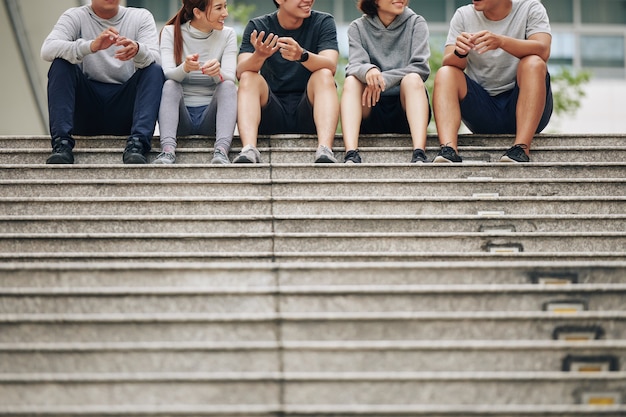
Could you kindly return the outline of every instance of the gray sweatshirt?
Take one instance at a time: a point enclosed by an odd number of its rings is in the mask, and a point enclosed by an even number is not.
[[[404,76],[410,73],[418,73],[425,82],[431,73],[428,61],[430,56],[429,39],[429,31],[425,19],[407,7],[389,26],[385,27],[377,16],[372,17],[365,15],[353,21],[348,28],[349,48],[349,60],[346,70],[346,76],[353,75],[362,82],[366,82],[366,72],[375,67],[381,71],[386,84],[386,91],[382,94],[399,94],[399,85]]]
[[[122,84],[131,78],[137,68],[144,68],[155,62],[160,63],[160,55],[158,43],[158,36],[154,16],[146,9],[120,7],[119,13],[110,20],[101,19],[93,11],[90,5],[79,7],[68,9],[60,18],[42,45],[41,54],[43,59],[50,62],[57,58],[62,58],[73,64],[79,64],[88,79],[107,83]],[[113,46],[105,50],[92,53],[90,49],[91,42],[108,27],[115,27],[120,35],[135,41],[139,44],[139,51],[132,61],[120,61],[114,57],[117,47]]]

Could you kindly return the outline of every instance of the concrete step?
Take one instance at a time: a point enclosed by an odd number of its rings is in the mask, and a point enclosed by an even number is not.
[[[560,341],[457,341],[356,342],[324,343],[319,342],[287,343],[283,346],[269,342],[229,343],[154,343],[132,344],[123,343],[85,344],[0,344],[3,373],[28,374],[30,368],[46,374],[115,373],[127,373],[234,372],[271,372],[282,368],[286,372],[422,372],[536,372],[561,370],[564,363],[573,358],[615,358],[620,364],[624,363],[626,346],[623,341],[564,342]]]
[[[626,177],[626,162],[606,162],[602,163],[584,162],[563,162],[516,164],[466,162],[459,164],[325,164],[271,164],[271,170],[269,164],[191,165],[184,164],[166,165],[156,165],[152,164],[133,166],[117,164],[83,165],[61,165],[51,166],[43,164],[8,164],[0,165],[0,180],[17,180],[38,179],[57,180],[116,179],[133,180],[162,178],[171,180],[180,179],[206,179],[275,180],[335,180],[339,178],[346,180],[364,179],[381,180],[405,178],[410,179],[460,179],[477,180],[540,178],[596,178],[621,179]]]
[[[0,293],[0,314],[32,315],[45,314],[69,314],[74,315],[94,313],[116,315],[150,314],[271,313],[276,308],[285,313],[396,312],[537,311],[616,311],[625,310],[623,301],[626,294],[626,284],[580,284],[569,290],[557,288],[529,288],[528,283],[522,286],[500,285],[484,286],[473,284],[469,286],[447,285],[430,287],[422,286],[362,286],[346,288],[313,286],[309,287],[256,288],[248,292],[238,288],[224,289],[214,287],[196,288],[162,288],[158,290],[129,288],[116,288],[63,291],[53,288],[32,290],[18,289],[3,289]]]
[[[399,405],[428,404],[433,405],[446,404],[451,405],[512,404],[555,405],[573,403],[572,397],[583,385],[592,383],[603,391],[619,391],[626,380],[626,372],[616,372],[588,375],[557,372],[465,373],[461,372],[439,373],[418,372],[388,373],[283,373],[198,373],[191,378],[186,374],[173,373],[141,374],[77,374],[57,375],[35,374],[31,375],[11,374],[0,376],[0,392],[7,405],[24,406],[74,406],[100,404],[103,397],[113,404],[138,406],[147,404],[160,405],[272,405],[278,403],[279,397],[288,405],[312,406]],[[169,387],[175,383],[176,389]],[[430,389],[423,389],[426,384]]]
[[[472,196],[432,197],[428,196],[386,197],[352,197],[348,200],[341,197],[273,197],[269,196],[253,197],[228,196],[224,197],[201,196],[177,197],[0,197],[0,216],[68,215],[68,213],[80,216],[97,215],[119,215],[152,216],[163,213],[163,207],[167,207],[167,213],[175,215],[209,215],[224,216],[236,213],[242,216],[275,215],[284,217],[296,215],[319,216],[331,213],[351,213],[356,216],[461,215],[471,215],[494,219],[509,215],[538,215],[595,214],[618,215],[626,212],[626,196],[503,197],[505,196],[476,195]]]
[[[198,215],[157,215],[137,217],[130,215],[104,216],[82,215],[71,216],[63,215],[30,215],[0,216],[0,229],[7,233],[159,233],[236,233],[244,231],[248,233],[325,233],[342,232],[365,233],[407,233],[486,232],[500,230],[526,233],[535,232],[589,232],[622,230],[626,220],[626,214],[603,214],[523,215],[504,215],[497,217],[488,217],[476,215],[434,215],[378,216],[339,214],[333,214],[312,216],[273,216],[269,215],[247,216],[228,215],[224,216]]]
[[[104,314],[70,314],[0,315],[0,343],[64,343],[70,340],[74,343],[102,343],[113,341],[130,343],[220,340],[224,342],[275,341],[279,331],[281,341],[350,341],[356,340],[385,341],[412,340],[518,340],[522,334],[525,340],[546,340],[551,338],[556,328],[567,326],[604,328],[606,340],[626,339],[626,311],[586,311],[575,313],[558,313],[547,311],[523,311],[491,312],[468,311],[462,312],[354,312],[346,313],[328,312],[300,313],[253,313],[247,314],[219,313]]]
[[[618,262],[595,261],[591,259],[580,259],[576,261],[512,261],[498,260],[478,262],[370,262],[336,262],[328,265],[322,262],[298,263],[191,263],[166,262],[156,263],[128,263],[123,260],[117,262],[57,263],[0,263],[0,288],[21,288],[34,291],[41,287],[50,288],[58,287],[60,291],[79,291],[91,288],[124,287],[158,291],[162,287],[194,288],[201,292],[205,287],[230,289],[239,288],[243,291],[256,292],[257,288],[278,287],[340,286],[383,285],[416,286],[449,285],[519,285],[535,283],[547,286],[554,285],[557,290],[570,291],[575,289],[577,284],[619,284],[625,284],[626,264],[623,260]]]
[[[622,417],[626,411],[626,406],[613,405],[609,406],[585,404],[541,405],[436,405],[420,404],[416,405],[336,406],[305,405],[299,406],[278,404],[269,406],[246,406],[214,405],[158,406],[158,413],[163,414],[190,417],[215,417],[248,416],[271,417],[277,415],[288,417],[306,417],[312,415],[320,416],[349,417],[359,414],[366,414],[371,417],[411,416],[423,416],[464,417],[471,415],[495,417],[544,417],[565,416]],[[126,416],[130,415],[151,416],[155,413],[153,406],[93,406],[87,407],[65,406],[14,406],[0,409],[0,415],[7,416],[44,415],[52,417],[63,417],[80,414],[100,417],[109,416]],[[576,398],[584,397],[591,401],[603,402],[605,397],[585,394],[576,395]]]
[[[243,180],[177,179],[171,180],[166,178],[137,180],[107,179],[68,180],[64,181],[43,179],[35,180],[0,180],[4,197],[75,197],[88,196],[99,197],[116,196],[120,197],[209,196],[263,196],[272,195],[282,197],[315,196],[342,197],[346,198],[368,196],[374,197],[391,196],[431,196],[438,197],[471,195],[487,197],[510,196],[626,196],[626,179],[595,178],[523,179],[396,179],[374,180],[370,179],[348,180],[337,179],[329,180]]]
[[[525,252],[557,251],[562,253],[573,252],[601,252],[620,251],[626,254],[626,232],[556,232],[552,233],[492,232],[487,233],[465,232],[443,233],[244,233],[155,233],[151,234],[105,233],[96,234],[90,233],[14,234],[0,233],[0,246],[4,252],[92,252],[135,251],[154,252],[165,249],[170,252],[190,252],[201,251],[224,252],[264,252],[275,251],[280,253],[299,252],[339,252],[346,253],[362,251],[383,253],[390,252],[443,252],[461,249],[474,252]]]
[[[626,157],[626,146],[547,146],[537,145],[532,148],[532,162],[564,161],[569,162],[592,162],[623,161]],[[258,147],[264,163],[281,164],[309,164],[313,162],[317,145],[312,146],[288,147]],[[387,146],[379,142],[379,146],[361,147],[360,153],[364,163],[388,164],[405,164],[410,162],[412,157],[412,147],[408,143],[403,146]],[[74,148],[75,164],[120,164],[124,147]],[[0,164],[42,164],[50,156],[50,148],[5,148],[0,156]],[[465,162],[498,162],[510,145],[501,146],[459,146],[459,152]],[[208,164],[212,160],[214,148],[190,145],[190,147],[178,146],[176,164]],[[426,152],[429,162],[437,155],[440,146],[427,146]],[[344,161],[345,151],[343,146],[337,146],[332,150],[340,163]],[[160,151],[160,147],[155,147],[148,157],[150,164],[155,160]],[[229,155],[231,162],[237,155],[242,147],[233,147]]]

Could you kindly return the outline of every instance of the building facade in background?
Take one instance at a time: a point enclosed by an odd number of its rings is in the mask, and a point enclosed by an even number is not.
[[[577,70],[589,70],[593,75],[591,83],[586,86],[586,96],[577,115],[567,115],[553,120],[546,131],[569,133],[626,133],[626,118],[621,112],[626,106],[626,0],[541,0],[549,14],[553,31],[553,43],[550,69],[553,73],[563,66]],[[47,134],[47,115],[41,113],[46,109],[45,96],[46,74],[49,64],[39,58],[41,44],[61,13],[67,8],[89,2],[89,0],[4,0],[0,5],[0,31],[3,41],[0,50],[4,59],[0,66],[2,73],[2,91],[6,93],[0,109],[0,134]],[[469,0],[410,0],[410,7],[427,19],[431,33],[431,46],[434,51],[442,51],[448,29],[448,23],[457,7],[470,3]],[[353,0],[316,0],[314,8],[334,14],[337,23],[341,54],[347,57],[347,24],[360,16]],[[179,9],[181,0],[126,0],[127,5],[148,8],[155,17],[160,26]],[[254,16],[275,11],[272,0],[229,0],[229,6],[254,5]],[[239,23],[230,21],[231,25],[243,29]]]

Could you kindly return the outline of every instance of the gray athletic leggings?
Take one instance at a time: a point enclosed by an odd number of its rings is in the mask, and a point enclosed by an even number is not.
[[[159,113],[159,123],[161,148],[168,145],[176,147],[176,137],[188,135],[215,135],[216,139],[215,148],[221,148],[227,155],[230,150],[237,118],[237,88],[233,81],[227,80],[217,85],[211,102],[204,111],[198,123],[194,123],[187,108],[184,103],[182,84],[172,80],[167,80],[164,84]]]

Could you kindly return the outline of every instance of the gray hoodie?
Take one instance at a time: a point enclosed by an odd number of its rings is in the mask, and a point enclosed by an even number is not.
[[[41,54],[43,59],[50,62],[57,58],[61,58],[73,64],[79,64],[85,74],[89,79],[107,83],[122,84],[131,78],[137,68],[144,68],[155,62],[160,63],[160,55],[156,25],[152,14],[146,9],[120,7],[117,15],[111,19],[107,20],[101,18],[96,15],[90,5],[68,9],[60,18],[42,45]],[[138,43],[139,51],[132,61],[120,61],[114,57],[116,46],[94,53],[90,50],[90,43],[103,31],[109,27],[115,27],[121,35]]]
[[[386,28],[377,16],[372,17],[365,15],[353,21],[348,28],[349,48],[349,60],[346,70],[346,76],[353,75],[362,82],[366,82],[366,73],[375,66],[382,72],[386,85],[385,95],[399,94],[399,85],[403,77],[410,73],[418,73],[425,82],[431,73],[428,61],[430,56],[429,39],[429,31],[425,20],[408,7]]]

